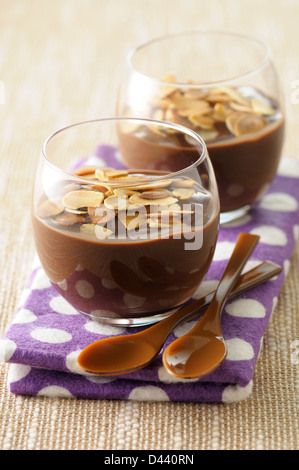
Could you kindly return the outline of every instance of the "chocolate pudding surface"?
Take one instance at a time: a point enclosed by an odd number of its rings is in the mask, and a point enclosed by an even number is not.
[[[182,182],[168,182],[168,187],[140,192],[135,191],[131,196],[135,202],[140,196],[144,197],[144,206],[133,205],[130,212],[118,209],[116,217],[105,224],[96,211],[101,207],[76,209],[77,197],[96,197],[98,191],[81,189],[67,185],[69,191],[63,198],[64,204],[69,206],[56,210],[51,201],[43,197],[32,219],[36,247],[42,265],[48,277],[59,293],[79,311],[95,318],[135,318],[159,315],[178,307],[188,300],[203,280],[212,260],[217,240],[219,224],[219,208],[215,208],[208,193],[202,191],[198,184],[188,178]],[[127,218],[124,223],[133,223],[134,232],[129,225],[121,232],[119,222],[126,212]],[[162,211],[156,214],[158,198],[151,201],[149,197],[162,197]],[[187,194],[188,198],[180,201],[172,196]],[[119,221],[113,234],[111,223],[114,219]],[[105,206],[104,218],[111,213]],[[149,237],[149,226],[154,228]],[[112,200],[107,197],[104,202]]]

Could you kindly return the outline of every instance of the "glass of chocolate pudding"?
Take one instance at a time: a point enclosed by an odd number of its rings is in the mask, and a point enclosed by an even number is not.
[[[269,46],[257,39],[243,35],[226,32],[208,31],[196,31],[176,34],[155,39],[134,49],[128,54],[127,71],[121,83],[117,107],[117,115],[148,118],[181,124],[199,134],[205,141],[214,170],[219,191],[221,216],[219,222],[224,223],[243,216],[262,197],[276,173],[283,145],[284,131],[284,114],[278,78],[273,62]]]
[[[97,321],[114,325],[137,326],[156,322],[170,314],[190,299],[204,278],[212,260],[218,236],[220,205],[216,180],[204,141],[197,133],[180,125],[144,119],[108,118],[75,124],[56,132],[45,141],[36,175],[32,208],[33,229],[37,252],[44,270],[53,286],[75,309]]]

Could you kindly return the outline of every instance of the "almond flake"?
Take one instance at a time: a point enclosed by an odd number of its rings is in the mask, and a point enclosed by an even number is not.
[[[116,214],[114,209],[108,209],[103,203],[102,205],[96,208],[88,208],[88,214],[90,219],[93,224],[99,224],[103,225],[110,221],[114,219]]]
[[[132,215],[126,211],[120,211],[118,214],[118,218],[125,227],[129,230],[133,230],[142,226],[146,224],[147,222],[147,218],[145,214],[141,214],[139,213]]]
[[[236,112],[228,117],[226,122],[227,126],[232,133],[236,136],[243,135],[249,133],[253,133],[263,129],[268,123],[266,119],[259,115],[246,113]],[[236,115],[233,114],[238,114]]]
[[[134,209],[135,207],[133,203],[132,205],[130,198],[129,198],[125,196],[119,196],[114,195],[110,196],[104,200],[104,204],[108,209],[121,210]],[[132,197],[135,195],[131,196]]]
[[[143,183],[131,186],[130,184],[130,189],[138,191],[141,190],[147,190],[161,188],[165,188],[171,185],[172,181],[173,180],[167,179],[159,181],[150,181],[146,178],[143,179],[148,182],[147,183]],[[138,181],[142,180],[140,179],[142,178],[138,177]],[[125,186],[124,186],[124,187],[128,188]],[[136,181],[136,176],[135,179]]]
[[[172,186],[175,187],[184,188],[188,188],[193,187],[193,186],[195,183],[195,181],[191,179],[187,178],[183,178],[185,179],[181,179],[173,180]]]
[[[48,199],[40,205],[37,210],[37,217],[42,218],[47,218],[56,216],[61,213],[64,209],[64,208],[61,204],[57,204],[52,201]]]
[[[191,123],[204,129],[210,130],[213,129],[214,120],[213,117],[206,115],[192,115],[192,114],[188,117]]]
[[[232,102],[230,102],[230,106],[233,110],[237,111],[246,112],[252,113],[252,109],[250,105],[248,103],[246,106],[238,103]]]
[[[104,227],[100,225],[96,225],[95,228],[95,234],[98,239],[104,239],[108,237],[113,234],[113,231]]]
[[[103,202],[104,198],[104,194],[100,192],[96,191],[80,190],[75,190],[77,191],[72,191],[66,194],[63,199],[62,204],[67,208],[76,210],[85,207],[97,207]]]
[[[69,212],[64,212],[55,217],[55,222],[56,222],[61,225],[66,226],[71,226],[80,223],[84,223],[85,221],[85,217],[81,215],[77,214],[67,213]]]
[[[95,177],[95,172],[96,168],[92,167],[82,167],[80,168],[74,172],[75,174],[79,176],[90,177]]]
[[[128,171],[126,170],[105,169],[96,169],[95,174],[97,179],[104,181],[108,181],[113,179],[117,179],[120,177],[128,175]]]
[[[215,104],[213,112],[213,118],[218,121],[222,122],[226,122],[225,121],[228,116],[232,111],[230,107],[229,108],[226,104],[220,103],[219,102]]]
[[[173,190],[172,194],[179,199],[184,200],[190,199],[194,194],[195,192],[193,188],[185,188],[181,187]]]
[[[80,231],[81,231],[89,235],[95,235],[95,229],[96,225],[94,224],[82,224],[80,227]]]
[[[252,99],[251,101],[251,105],[254,112],[267,116],[273,115],[276,111],[273,107],[257,99]]]
[[[206,100],[211,104],[223,103],[227,103],[231,101],[231,97],[228,95],[224,93],[216,92],[216,93],[211,90],[210,95],[209,93],[207,97],[206,95]]]
[[[218,90],[223,93],[227,95],[234,101],[242,105],[247,106],[249,102],[248,101],[244,96],[235,89],[231,87],[223,86],[222,87],[218,87]]]
[[[128,197],[132,195],[137,193],[138,192],[129,188],[115,188],[113,191],[113,193],[117,196],[121,196]]]
[[[142,198],[142,194],[136,194],[130,197],[130,201],[132,204],[136,204],[143,205],[145,206],[154,204],[159,205],[161,204],[170,205],[176,202],[177,202],[178,199],[171,196],[163,197],[161,198],[147,199],[143,197]]]
[[[151,190],[142,192],[139,196],[144,199],[153,199],[151,200],[157,199],[161,199],[166,197],[171,196],[171,192],[163,188],[161,189]]]

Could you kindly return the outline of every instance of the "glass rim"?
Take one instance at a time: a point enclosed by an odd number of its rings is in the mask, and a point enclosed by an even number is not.
[[[138,45],[130,50],[127,56],[127,62],[130,68],[140,75],[151,79],[160,85],[168,86],[168,85],[180,87],[188,86],[188,88],[193,89],[200,87],[209,87],[217,85],[230,83],[234,81],[254,74],[264,68],[268,64],[269,64],[272,58],[272,50],[268,43],[254,36],[242,33],[222,30],[191,30],[187,31],[183,31],[176,33],[172,33],[156,37]],[[229,77],[225,79],[192,83],[162,80],[139,71],[133,64],[133,58],[137,53],[151,45],[170,39],[182,37],[190,35],[197,35],[201,36],[214,35],[224,36],[246,40],[260,46],[265,50],[265,54],[255,67],[248,70],[242,73]]]
[[[82,121],[71,124],[55,131],[47,137],[42,146],[42,156],[44,161],[54,170],[74,180],[83,182],[84,183],[90,183],[94,181],[98,183],[107,183],[107,181],[96,179],[96,180],[79,175],[71,171],[64,170],[52,162],[47,152],[47,146],[55,137],[71,129],[87,125],[111,122],[122,122],[145,123],[174,129],[186,134],[193,138],[200,144],[202,149],[198,159],[196,161],[182,169],[174,172],[168,172],[162,176],[152,176],[148,178],[151,182],[164,180],[166,178],[170,178],[178,176],[194,168],[203,162],[208,156],[207,146],[201,136],[192,130],[179,124],[144,118],[122,117],[111,117]],[[114,181],[109,181],[109,186],[128,186],[128,182],[116,180]],[[142,179],[136,178],[136,182],[130,182],[130,186],[135,186],[145,182],[143,175]]]

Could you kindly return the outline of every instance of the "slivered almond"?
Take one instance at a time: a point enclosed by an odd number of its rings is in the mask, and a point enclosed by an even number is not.
[[[163,188],[162,189],[158,189],[145,191],[138,195],[142,198],[148,200],[148,199],[153,200],[160,199],[171,196],[172,194],[171,192]]]
[[[102,181],[109,181],[114,179],[118,179],[120,177],[129,175],[127,170],[120,170],[110,169],[99,168],[101,169],[96,169],[95,173],[96,177],[97,178]]]
[[[115,188],[114,190],[113,188],[113,193],[117,196],[119,197],[120,196],[128,197],[132,195],[137,193],[138,192],[129,188]]]
[[[252,113],[252,108],[249,104],[245,105],[233,102],[230,102],[230,106],[233,110],[238,111],[249,113]]]
[[[56,203],[48,199],[45,201],[38,207],[37,212],[37,217],[42,218],[47,218],[56,216],[61,213],[64,209],[63,205],[60,204],[62,203]]]
[[[226,123],[229,129],[235,136],[239,136],[244,134],[251,133],[259,131],[265,127],[268,123],[266,119],[262,116],[251,113],[240,113],[236,116],[230,115],[227,120]]]
[[[103,203],[102,205],[96,208],[88,208],[88,214],[90,219],[93,224],[98,224],[103,225],[110,221],[114,219],[116,215],[115,211],[116,210],[107,208]]]
[[[113,195],[111,196],[110,196],[104,200],[104,204],[108,209],[112,209],[120,211],[121,210],[125,210],[129,209],[133,210],[136,206],[131,202],[130,198],[129,198],[125,196],[119,196]],[[131,196],[132,197],[136,195]]]
[[[100,225],[96,225],[95,228],[95,236],[99,239],[103,239],[107,238],[114,233],[113,232],[113,231],[104,227]]]
[[[194,114],[196,115],[190,114],[189,117],[190,122],[195,125],[200,127],[200,128],[209,130],[213,129],[214,122],[214,118],[212,116],[208,115],[200,115]]]
[[[85,233],[89,235],[95,235],[95,229],[96,225],[92,223],[93,224],[82,224],[80,227],[80,231]]]
[[[252,99],[251,101],[251,105],[254,112],[267,116],[273,115],[276,111],[273,107],[257,99]]]
[[[145,205],[144,206],[155,204],[156,205],[164,204],[167,205],[170,205],[176,202],[177,202],[178,199],[171,196],[169,196],[158,198],[156,198],[150,199],[142,196],[146,193],[142,193],[140,194],[136,194],[130,197],[130,202],[133,204]]]
[[[223,93],[227,95],[234,101],[245,106],[248,105],[249,101],[238,91],[234,88],[227,86],[222,86],[217,88],[219,89],[220,93]]]
[[[185,200],[189,199],[193,196],[195,192],[194,188],[188,188],[178,187],[180,188],[175,188],[172,192],[173,196],[177,197],[178,199]]]
[[[145,213],[140,214],[139,212],[132,214],[132,212],[130,211],[119,211],[118,214],[118,218],[125,227],[129,230],[133,230],[142,226],[146,224],[147,222],[147,217]]]
[[[68,212],[64,212],[60,214],[53,220],[59,224],[65,226],[71,226],[77,224],[86,222],[85,221],[85,217],[81,215],[77,214],[73,214]]]
[[[104,198],[104,194],[98,191],[80,190],[75,190],[77,191],[72,191],[68,193],[63,197],[62,204],[67,208],[76,210],[85,207],[97,207],[103,202]]]
[[[172,181],[173,180],[167,179],[159,181],[150,181],[146,178],[143,179],[148,182],[134,185],[127,186],[125,185],[123,186],[122,184],[122,187],[131,189],[132,190],[137,191],[144,190],[148,190],[160,188],[165,188],[171,185]],[[140,181],[139,175],[137,179],[135,176],[135,180]],[[134,182],[134,178],[132,178],[131,181],[133,180]]]
[[[228,106],[225,104],[217,102],[214,107],[213,114],[213,118],[221,122],[225,122],[225,121],[228,116],[232,111],[232,109]]]
[[[111,230],[104,227],[100,225],[92,224],[84,224],[80,227],[80,231],[89,235],[95,236],[99,239],[104,239],[108,237],[113,233]]]
[[[88,177],[95,176],[95,174],[96,168],[92,167],[80,167],[79,169],[74,172],[76,174],[80,176]]]
[[[172,185],[174,187],[184,188],[188,188],[193,187],[194,183],[195,184],[194,180],[187,178],[183,178],[185,179],[181,179],[173,180]]]

